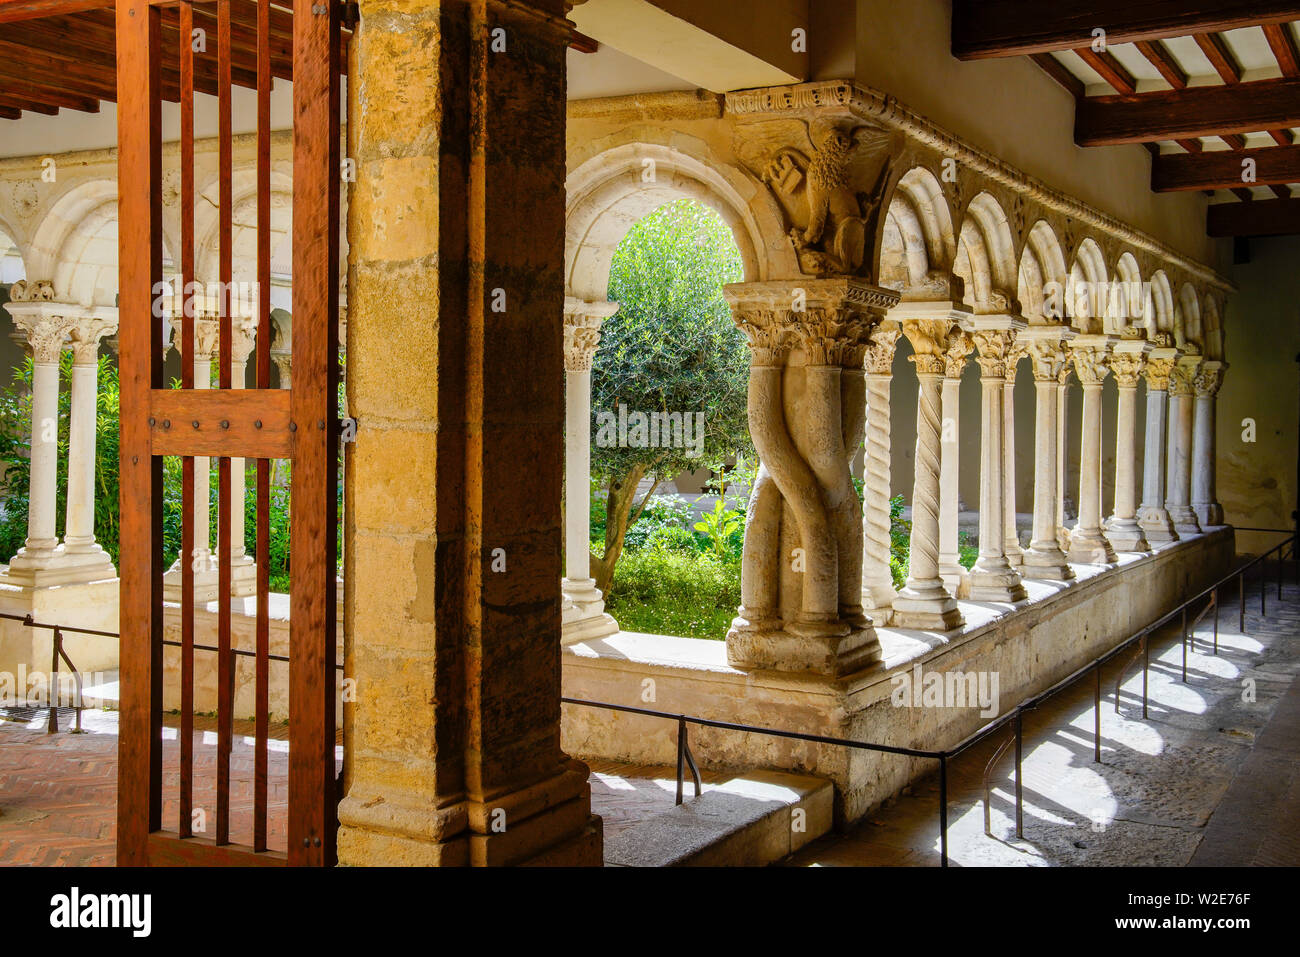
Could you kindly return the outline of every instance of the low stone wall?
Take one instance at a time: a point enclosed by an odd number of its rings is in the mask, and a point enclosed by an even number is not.
[[[194,653],[194,713],[215,713],[217,706],[217,653],[196,649]],[[235,655],[235,664],[233,712],[236,719],[252,719],[255,714],[255,658]],[[289,720],[289,663],[271,660],[269,664],[268,693],[270,721],[283,723]],[[274,593],[269,596],[269,654],[289,656],[289,596]],[[256,651],[255,598],[234,600],[231,621],[231,641],[233,649]],[[179,710],[181,683],[181,648],[166,645],[163,656],[164,673],[163,688],[164,710]],[[195,609],[195,644],[216,647],[218,639],[218,611],[216,602]],[[164,640],[179,641],[181,637],[180,606],[169,603],[164,607]],[[336,689],[336,727],[343,727],[343,671],[338,670]],[[337,664],[344,664],[341,603],[338,610]]]
[[[116,633],[118,629],[118,578],[91,583],[35,588],[27,588],[0,582],[0,613],[21,616],[31,615],[35,621]],[[0,672],[17,676],[21,666],[29,675],[35,672],[48,673],[51,665],[52,631],[25,626],[19,621],[0,619]],[[68,634],[64,635],[64,649],[79,671],[87,678],[97,672],[117,670],[119,659],[117,638]],[[60,662],[60,671],[67,667]]]
[[[1055,683],[1157,618],[1231,569],[1235,552],[1232,528],[1220,528],[1163,547],[1149,556],[1122,555],[1119,566],[1074,566],[1079,578],[1069,583],[1025,582],[1031,601],[1017,605],[961,602],[967,626],[948,635],[885,628],[878,631],[885,658],[883,664],[844,679],[766,672],[742,672],[727,666],[724,642],[620,633],[605,639],[568,646],[563,651],[563,695],[795,731],[922,749],[943,749],[955,745],[992,718],[977,706],[941,707],[925,701],[896,706],[890,697],[903,675],[967,672],[998,682],[998,714]],[[935,770],[936,761],[879,754],[738,732],[692,727],[690,741],[696,758],[709,766],[738,769],[768,768],[820,775],[835,782],[837,822],[861,818],[919,775]],[[562,747],[574,756],[653,764],[676,763],[676,725],[671,721],[565,704],[562,725]]]

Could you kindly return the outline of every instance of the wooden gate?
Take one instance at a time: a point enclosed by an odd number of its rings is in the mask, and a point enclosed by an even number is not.
[[[217,0],[213,2],[116,0],[119,149],[121,460],[121,709],[117,843],[119,864],[334,864],[337,796],[335,747],[338,310],[340,153],[340,3],[294,0],[292,16],[264,0]],[[256,557],[255,740],[251,822],[231,828],[231,764],[236,652],[231,643],[231,516],[244,503],[232,500],[232,458],[256,460]],[[271,463],[275,458],[291,461],[289,700],[287,853],[267,848],[268,683],[273,660],[268,647],[268,527]],[[232,75],[257,90],[256,389],[232,389],[233,178]],[[195,199],[194,110],[196,89],[218,97],[219,383],[214,389],[195,389]],[[270,389],[271,189],[270,93],[273,76],[288,77],[293,79],[292,390]],[[182,460],[182,488],[179,773],[164,776],[163,707],[164,456]],[[163,240],[162,101],[180,103],[179,177],[182,383],[167,389],[163,374]],[[196,646],[194,627],[195,456],[215,458],[218,470],[218,637],[214,653]],[[202,834],[192,827],[196,776],[193,721],[196,654],[215,654],[218,686],[214,809]],[[178,803],[175,820],[162,819],[167,800]]]

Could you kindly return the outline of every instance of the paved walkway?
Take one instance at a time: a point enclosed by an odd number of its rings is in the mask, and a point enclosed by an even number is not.
[[[950,766],[949,851],[952,866],[1158,865],[1300,864],[1300,680],[1300,589],[1290,580],[1279,603],[1270,584],[1267,618],[1260,618],[1258,591],[1248,595],[1245,629],[1239,632],[1236,597],[1220,609],[1219,656],[1211,655],[1212,620],[1198,626],[1195,650],[1188,653],[1188,684],[1181,683],[1182,656],[1176,627],[1152,643],[1149,720],[1141,720],[1141,661],[1126,670],[1120,714],[1115,714],[1113,693],[1118,664],[1103,670],[1102,763],[1093,764],[1093,683],[1086,678],[1025,717],[1023,840],[1015,837],[1014,754],[1004,753],[991,777],[990,836],[984,834],[983,776],[988,761],[1005,738],[999,734],[968,752]],[[937,776],[929,776],[847,833],[827,835],[786,862],[798,866],[937,865],[939,860]]]

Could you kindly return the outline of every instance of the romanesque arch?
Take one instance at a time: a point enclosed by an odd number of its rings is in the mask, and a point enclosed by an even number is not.
[[[1064,314],[1064,291],[1068,276],[1064,255],[1059,241],[1051,226],[1044,220],[1038,220],[1030,229],[1025,241],[1019,267],[1018,296],[1025,316],[1032,325],[1059,322]]]

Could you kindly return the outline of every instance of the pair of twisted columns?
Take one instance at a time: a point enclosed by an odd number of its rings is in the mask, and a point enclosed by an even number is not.
[[[736,323],[746,336],[751,352],[748,409],[750,431],[759,459],[758,473],[750,496],[742,561],[742,605],[726,639],[729,662],[739,668],[810,672],[835,676],[856,672],[881,660],[879,641],[863,607],[863,518],[850,469],[851,451],[865,427],[867,386],[864,365],[874,327],[897,301],[897,295],[851,276],[798,281],[733,284],[724,289]]]
[[[562,603],[562,644],[569,644],[607,636],[618,632],[618,624],[604,609],[603,596],[590,575],[590,455],[591,433],[591,368],[599,342],[601,323],[619,309],[618,303],[588,301],[566,296],[563,328],[564,344],[566,421],[565,434],[565,537],[566,577],[561,581]]]
[[[53,286],[47,282],[21,282],[12,287],[13,300],[6,306],[16,325],[24,333],[33,358],[32,407],[28,531],[25,544],[9,562],[7,578],[12,583],[31,587],[97,581],[116,577],[111,559],[94,538],[94,502],[97,420],[98,351],[102,340],[117,331],[117,309],[109,307],[84,307],[53,301]],[[59,359],[65,346],[73,352],[69,433],[68,476],[64,541],[60,545],[56,531],[58,441]]]
[[[219,596],[219,572],[209,533],[211,508],[210,461],[208,457],[194,456],[193,542],[194,596],[196,603],[215,601]],[[253,557],[248,555],[245,546],[245,459],[231,458],[231,598],[251,597],[256,591],[256,570]],[[195,389],[211,389],[212,363],[219,351],[220,320],[213,311],[204,311],[194,317],[193,376]],[[235,316],[231,321],[231,388],[246,388],[247,362],[256,340],[257,320],[250,316]],[[164,599],[176,603],[181,600],[182,577],[181,564],[185,557],[179,554],[174,564],[164,575]],[[170,319],[173,332],[172,346],[182,355],[183,316],[176,309]]]

